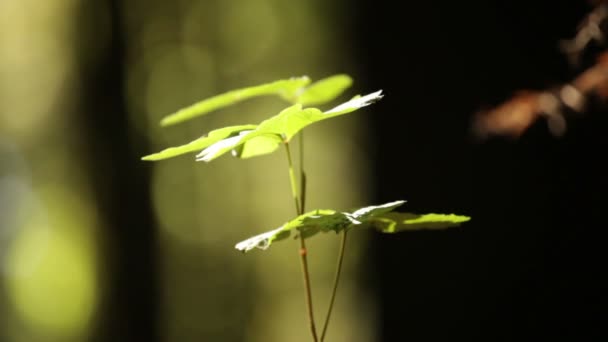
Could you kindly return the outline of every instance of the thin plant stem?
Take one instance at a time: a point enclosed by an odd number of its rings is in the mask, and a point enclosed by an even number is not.
[[[294,169],[292,161],[290,148],[288,142],[284,143],[286,150],[287,156],[289,169],[289,173],[291,189],[292,194],[295,204],[297,216],[302,214],[299,198],[298,191],[298,187],[297,183]]]
[[[339,281],[341,273],[347,239],[347,230],[343,230],[342,233],[342,240],[341,238],[339,253],[337,262],[336,267],[335,275],[332,292],[327,313],[323,327],[321,336],[320,341],[323,342],[326,334],[330,319],[337,291]]]
[[[300,212],[303,213],[305,212],[306,188],[306,184],[307,180],[304,168],[304,132],[300,132],[299,137],[299,162],[300,178],[301,184],[300,191],[301,189],[300,198]]]
[[[314,318],[312,298],[312,293],[310,283],[310,278],[308,268],[307,255],[307,251],[304,237],[300,233],[300,251],[299,251],[305,290],[309,326],[314,342],[318,341]],[[303,206],[300,205],[300,202],[298,197],[297,184],[288,141],[284,143],[286,150],[289,168],[289,173],[293,197],[298,215],[302,215]]]

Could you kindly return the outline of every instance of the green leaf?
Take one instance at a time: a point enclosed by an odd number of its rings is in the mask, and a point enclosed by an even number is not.
[[[226,127],[209,132],[208,135],[204,136],[189,143],[181,146],[168,148],[160,152],[145,156],[141,160],[152,161],[156,161],[165,159],[188,153],[199,151],[223,139],[231,137],[242,132],[246,132],[254,130],[257,126],[255,125],[241,125],[235,126]]]
[[[217,142],[207,147],[196,156],[196,160],[208,162],[232,150],[236,150],[234,155],[247,158],[264,154],[270,153],[277,149],[281,142],[285,142],[289,141],[301,130],[313,123],[349,113],[368,105],[382,98],[381,91],[380,91],[361,97],[357,97],[326,112],[323,112],[316,108],[307,108],[303,109],[301,104],[297,104],[289,107],[283,110],[278,114],[264,121],[258,125],[256,129],[245,133],[237,137],[231,137]],[[244,155],[242,151],[248,151]]]
[[[396,208],[404,204],[407,201],[401,200],[390,202],[385,204],[379,205],[374,205],[358,209],[351,214],[349,214],[351,218],[357,221],[365,221],[369,219],[392,211]]]
[[[238,158],[245,159],[262,155],[271,153],[278,149],[283,142],[281,138],[275,135],[262,135],[253,138],[247,141],[236,148],[232,150],[232,154]]]
[[[379,231],[385,233],[393,233],[410,230],[433,229],[442,229],[459,226],[462,223],[469,221],[471,217],[452,214],[437,214],[433,213],[427,214],[420,214],[404,213],[390,212],[367,220],[366,225]]]
[[[243,241],[236,244],[235,248],[243,252],[247,252],[254,248],[258,248],[264,250],[268,249],[273,242],[281,240],[287,238],[292,233],[289,231],[283,230],[283,226],[276,229],[256,236],[255,236]]]
[[[356,96],[351,100],[340,105],[324,113],[330,117],[333,117],[349,113],[355,111],[360,108],[367,106],[376,102],[383,98],[382,90],[363,96]]]
[[[284,109],[278,114],[264,121],[258,125],[251,125],[231,126],[211,131],[208,136],[203,137],[185,145],[169,148],[157,153],[145,156],[143,160],[160,160],[195,151],[203,150],[196,156],[196,160],[208,162],[230,151],[239,158],[249,158],[274,152],[283,142],[288,141],[301,130],[313,123],[349,113],[383,98],[380,91],[362,97],[357,97],[324,113],[316,108],[307,108],[303,109],[301,104],[297,104]]]
[[[303,90],[297,99],[297,102],[305,106],[324,104],[333,100],[339,96],[352,85],[353,81],[350,76],[343,74],[335,75],[319,80]]]
[[[319,231],[315,225],[322,224],[328,225],[331,218],[337,213],[332,210],[315,210],[299,216],[276,229],[255,236],[236,244],[235,248],[243,252],[247,252],[255,248],[264,249],[262,250],[268,249],[273,242],[278,241],[290,236],[292,230],[299,229],[304,235],[304,232],[310,233],[315,230]]]
[[[296,97],[298,92],[311,81],[307,76],[275,81],[270,83],[234,90],[206,99],[167,116],[161,120],[161,126],[168,126],[183,122],[210,112],[245,100],[254,97],[269,95],[277,95],[289,101],[293,101]]]
[[[394,201],[386,204],[361,208],[351,213],[347,212],[339,212],[332,210],[315,210],[299,216],[278,228],[262,234],[252,237],[237,244],[235,248],[241,251],[246,252],[254,248],[267,249],[275,241],[288,236],[292,230],[297,229],[302,236],[306,238],[313,236],[320,232],[333,232],[338,233],[355,225],[360,225],[364,221],[385,213],[390,211],[406,202],[404,201]]]
[[[253,237],[238,243],[235,248],[246,253],[254,248],[267,249],[275,242],[290,236],[292,230],[296,230],[305,238],[309,238],[320,232],[339,232],[356,227],[367,228],[373,228],[385,233],[392,233],[409,230],[430,229],[440,229],[457,226],[464,222],[469,221],[470,217],[452,214],[426,214],[422,215],[407,213],[397,213],[391,211],[402,205],[406,201],[395,201],[389,203],[364,207],[351,212],[340,212],[332,210],[315,210],[299,216],[276,229]]]

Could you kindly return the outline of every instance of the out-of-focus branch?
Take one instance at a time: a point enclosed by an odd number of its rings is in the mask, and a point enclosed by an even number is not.
[[[493,109],[476,114],[473,129],[477,136],[483,138],[493,135],[508,136],[514,138],[518,137],[539,118],[544,117],[548,120],[549,127],[552,133],[559,136],[565,132],[566,126],[565,116],[572,114],[582,113],[590,96],[596,96],[602,99],[608,99],[608,52],[604,52],[599,55],[595,64],[583,72],[571,82],[555,88],[542,91],[520,91],[510,99]],[[577,63],[584,51],[592,40],[602,42],[605,36],[602,27],[608,24],[608,4],[602,0],[580,25],[578,33],[572,40],[562,43],[562,48],[571,60]]]
[[[582,113],[589,97],[595,95],[603,99],[608,99],[608,53],[601,53],[596,64],[582,73],[571,82],[555,89],[542,91],[522,91],[504,103],[489,111],[482,112],[476,115],[474,126],[475,133],[482,138],[492,135],[501,135],[517,138],[540,117],[544,117],[548,120],[549,128],[554,135],[562,135],[566,127],[565,116],[571,113]]]
[[[600,44],[606,43],[605,42],[606,35],[604,31],[608,22],[608,3],[605,1],[596,1],[596,6],[579,25],[578,28],[577,33],[573,39],[565,40],[560,43],[561,50],[566,54],[571,64],[576,65],[580,63],[581,57],[585,49],[593,42]]]

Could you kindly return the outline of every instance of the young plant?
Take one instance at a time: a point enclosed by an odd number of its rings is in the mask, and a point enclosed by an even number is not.
[[[408,230],[427,229],[438,229],[456,226],[469,220],[469,217],[451,214],[423,214],[401,213],[392,211],[406,202],[401,200],[379,205],[368,206],[351,211],[342,211],[327,209],[317,209],[305,213],[306,189],[306,175],[303,164],[303,152],[304,136],[302,130],[313,123],[353,112],[383,98],[382,90],[363,96],[355,96],[351,100],[326,111],[310,106],[322,105],[335,99],[352,85],[352,79],[346,75],[334,75],[311,84],[308,76],[292,78],[235,90],[209,98],[165,117],[161,122],[161,126],[169,126],[201,116],[213,111],[253,97],[269,95],[278,96],[292,104],[275,115],[257,124],[245,124],[216,129],[187,144],[170,148],[141,158],[150,161],[157,161],[197,151],[196,161],[209,162],[229,152],[234,156],[243,159],[271,153],[283,146],[286,152],[291,190],[297,216],[279,227],[237,243],[235,247],[240,251],[247,252],[255,248],[266,250],[274,243],[286,239],[293,231],[300,244],[299,254],[301,262],[310,331],[314,341],[323,341],[326,335],[340,276],[348,231],[352,229],[372,228],[384,233],[394,233]],[[332,293],[320,337],[318,337],[313,314],[312,294],[307,259],[306,239],[318,234],[332,232],[342,235]],[[295,135],[299,136],[299,148],[300,168],[295,172],[290,144]]]

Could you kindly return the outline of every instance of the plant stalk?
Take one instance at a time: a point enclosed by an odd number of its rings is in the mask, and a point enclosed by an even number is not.
[[[299,137],[299,159],[300,179],[301,183],[300,192],[301,190],[300,197],[300,206],[301,204],[300,212],[303,213],[305,212],[306,187],[307,180],[306,175],[304,169],[304,132],[300,132]]]
[[[326,334],[330,319],[337,291],[339,281],[341,273],[343,263],[344,255],[347,239],[347,230],[343,230],[340,245],[339,253],[337,262],[336,267],[335,275],[332,292],[327,313],[323,327],[321,336],[320,341],[323,342]]]
[[[300,233],[300,251],[299,251],[305,290],[309,326],[314,342],[318,341],[314,318],[312,295],[307,259],[307,251],[304,237]],[[288,142],[284,143],[286,149],[292,193],[294,200],[297,214],[300,215],[303,213],[304,206],[300,204],[297,188],[297,183],[291,156],[291,153]]]

